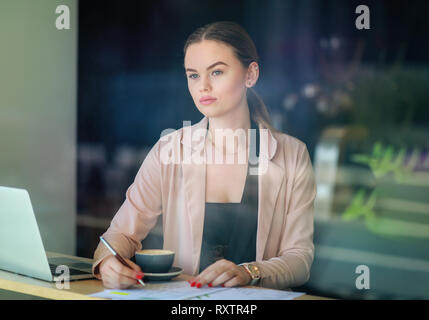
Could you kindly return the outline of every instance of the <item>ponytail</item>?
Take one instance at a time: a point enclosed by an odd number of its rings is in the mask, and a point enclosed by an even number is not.
[[[249,88],[247,92],[247,100],[249,108],[250,116],[255,122],[272,131],[279,131],[271,125],[271,121],[269,113],[265,104],[260,96],[256,92],[253,88]]]

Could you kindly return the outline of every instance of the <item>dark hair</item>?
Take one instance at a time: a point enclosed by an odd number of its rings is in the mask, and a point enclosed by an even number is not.
[[[186,55],[187,48],[192,44],[201,42],[204,40],[209,40],[218,41],[231,47],[235,55],[242,64],[244,68],[248,68],[251,62],[255,61],[259,64],[259,58],[255,44],[243,27],[236,23],[231,21],[218,21],[200,27],[193,32],[187,39],[184,48],[184,55]],[[269,129],[277,131],[271,124],[270,116],[266,106],[261,98],[253,88],[249,88],[248,91],[247,98],[251,119]]]

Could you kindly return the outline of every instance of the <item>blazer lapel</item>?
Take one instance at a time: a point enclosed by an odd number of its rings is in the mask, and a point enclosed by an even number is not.
[[[187,162],[182,159],[181,164],[183,175],[183,186],[185,191],[187,211],[191,225],[191,236],[192,256],[192,261],[193,273],[197,272],[199,265],[199,256],[201,248],[201,242],[204,224],[205,197],[206,168],[205,163],[199,164],[194,163],[189,157]],[[186,152],[188,157],[198,156],[204,158],[204,137],[202,137],[198,140],[191,140],[196,129],[207,129],[208,120],[205,116],[202,120],[195,125],[183,128],[183,134],[180,142],[184,145],[183,151]]]
[[[257,237],[256,260],[261,261],[262,260],[270,229],[276,203],[283,180],[285,171],[279,166],[271,160],[268,160],[266,173],[259,176],[258,186],[259,190],[258,199],[258,220]]]
[[[192,254],[192,267],[195,273],[198,267],[197,264],[201,247],[201,242],[204,224],[205,198],[205,166],[203,165],[182,164],[183,176],[183,185],[185,190],[187,211],[189,215],[189,220],[191,224],[191,234],[186,236],[191,236]]]

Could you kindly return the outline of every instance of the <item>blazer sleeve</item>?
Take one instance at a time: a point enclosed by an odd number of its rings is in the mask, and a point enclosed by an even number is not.
[[[142,248],[141,242],[156,224],[158,217],[162,211],[161,179],[160,152],[160,140],[150,150],[137,173],[133,183],[129,187],[126,192],[126,196],[125,200],[113,218],[109,227],[103,236],[122,257],[130,258],[134,255],[136,251]],[[99,280],[98,266],[101,261],[111,253],[100,241],[94,253],[94,262],[92,268],[93,273]]]
[[[317,191],[314,173],[307,148],[303,142],[298,158],[296,173],[294,179],[290,201],[290,206],[286,218],[285,228],[281,240],[279,256],[267,260],[256,262],[260,269],[261,275],[260,286],[281,289],[287,289],[301,285],[308,281],[311,267],[314,257],[314,245],[313,241],[314,221],[314,202]]]

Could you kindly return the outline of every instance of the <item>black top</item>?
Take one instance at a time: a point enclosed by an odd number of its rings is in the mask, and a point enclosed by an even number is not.
[[[258,215],[258,175],[249,175],[250,163],[248,163],[248,169],[242,198],[240,203],[205,203],[205,211],[203,235],[200,259],[200,273],[207,267],[220,259],[226,259],[237,264],[256,260],[256,242]],[[256,157],[259,153],[259,130],[256,130]],[[251,119],[251,129],[257,129],[256,123]],[[255,146],[251,138],[251,149]]]

